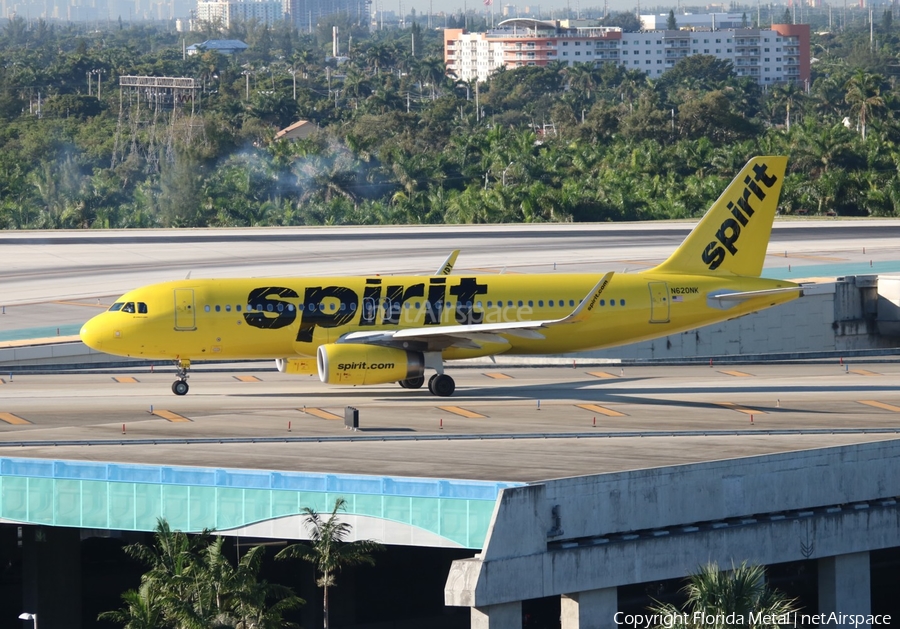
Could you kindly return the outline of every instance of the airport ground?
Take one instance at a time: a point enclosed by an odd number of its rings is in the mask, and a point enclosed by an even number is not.
[[[179,399],[169,391],[175,373],[170,365],[24,370],[13,367],[0,375],[0,456],[364,474],[536,482],[540,480],[891,439],[900,431],[900,363],[891,357],[842,359],[820,361],[746,364],[632,365],[574,360],[523,367],[503,361],[448,368],[457,381],[457,394],[448,399],[391,385],[353,388],[326,387],[315,378],[277,373],[270,362],[198,367],[191,372],[191,393]],[[0,249],[0,268],[4,269],[0,341],[25,344],[38,336],[66,336],[123,292],[141,284],[184,277],[331,275],[359,273],[431,273],[452,248],[462,248],[459,272],[634,271],[660,262],[687,234],[687,224],[621,226],[333,230],[261,230],[112,233],[5,234]],[[335,626],[403,629],[420,626],[468,627],[468,610],[443,608],[441,590],[451,560],[472,555],[472,551],[395,547],[372,572],[354,573],[336,596],[350,605]],[[900,226],[891,221],[776,224],[765,274],[793,279],[900,270]],[[85,597],[83,618],[117,603],[116,586],[135,583],[136,569],[120,557],[121,542],[141,538],[141,534],[83,542],[81,588],[106,594]],[[799,562],[772,567],[772,581],[815,608],[815,568]],[[638,610],[652,598],[673,597],[677,583],[633,585],[619,590],[622,609]],[[900,559],[895,551],[872,552],[873,584],[893,582]],[[534,627],[552,627],[559,600],[526,603]],[[22,600],[13,561],[0,579],[6,601]],[[873,590],[872,613],[900,613],[889,591]],[[15,557],[17,526],[0,526],[3,558]],[[302,597],[318,600],[311,574],[297,580]],[[359,431],[346,430],[343,420],[348,405],[359,410]],[[410,599],[392,590],[410,590]]]

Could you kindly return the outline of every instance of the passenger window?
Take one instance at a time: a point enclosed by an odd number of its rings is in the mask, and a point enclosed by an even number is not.
[[[605,306],[605,300],[603,299],[601,299],[599,303],[600,306]]]
[[[575,305],[575,304],[574,300],[569,300],[569,303],[570,307],[574,307]]]
[[[550,308],[554,306],[554,300],[549,300],[548,304]]]
[[[204,307],[204,311],[206,312],[210,312],[211,309],[209,305],[205,305]]]
[[[488,308],[492,307],[492,301],[490,300],[488,301],[487,302],[487,306]]]
[[[615,305],[615,301],[616,300],[612,299],[610,301],[610,306],[615,306],[616,304]]]
[[[543,300],[539,300],[538,302],[538,306],[543,308],[544,304]]]
[[[622,299],[620,301],[620,306],[624,306],[625,305],[625,301],[626,300]]]
[[[124,305],[124,302],[117,302],[112,305],[109,309],[110,312],[113,312],[121,310]]]
[[[531,300],[528,301],[528,306],[531,307],[533,307],[533,301]]]
[[[242,308],[240,304],[239,304],[235,306],[237,312],[241,312]]]
[[[270,303],[266,305],[266,310],[270,312],[272,312],[274,308],[273,309],[273,304]]]
[[[215,307],[215,311],[220,313],[221,309],[220,305],[216,305]]]
[[[138,313],[141,314],[146,314],[148,313],[148,309],[146,303],[142,302],[138,302]]]
[[[356,311],[357,307],[358,306],[354,303],[351,303],[350,307],[351,311]]]
[[[508,301],[508,303],[507,301],[508,307],[513,307],[513,303],[512,301]]]
[[[520,300],[518,302],[518,307],[522,307],[523,306],[523,302],[524,301]]]
[[[231,305],[225,305],[225,311],[227,312],[231,312]]]
[[[480,308],[482,307],[482,303],[481,301],[477,301],[476,303],[476,307]]]
[[[122,311],[128,313],[135,313],[135,307],[134,302],[128,302],[123,306]]]
[[[293,304],[289,304],[287,305],[287,309],[289,312],[293,312],[294,308]]]

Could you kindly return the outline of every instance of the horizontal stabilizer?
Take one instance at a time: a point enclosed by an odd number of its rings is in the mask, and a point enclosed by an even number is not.
[[[792,286],[792,287],[736,292],[724,292],[716,294],[711,294],[707,296],[708,304],[712,307],[727,309],[749,300],[767,296],[778,295],[795,292],[802,292],[803,286]]]

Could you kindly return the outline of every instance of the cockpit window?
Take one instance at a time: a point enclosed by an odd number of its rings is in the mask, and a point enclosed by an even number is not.
[[[141,314],[147,314],[148,312],[148,308],[145,302],[138,302],[137,307],[138,305],[138,313]]]
[[[112,312],[121,310],[124,305],[125,305],[124,302],[117,302],[112,305],[108,310],[108,311]]]
[[[122,312],[129,313],[135,313],[135,306],[134,302],[128,302],[122,307]]]

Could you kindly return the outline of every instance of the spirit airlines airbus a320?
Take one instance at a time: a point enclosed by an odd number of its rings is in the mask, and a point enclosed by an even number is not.
[[[415,390],[427,381],[432,394],[445,397],[454,393],[455,381],[444,372],[445,361],[502,354],[558,354],[625,344],[684,331],[774,306],[800,296],[799,285],[760,277],[785,172],[787,157],[756,157],[749,161],[678,249],[662,264],[646,271],[628,274],[451,275],[418,276],[302,277],[270,279],[189,279],[148,286],[126,293],[105,312],[85,323],[80,337],[91,348],[116,355],[176,362],[179,374],[171,389],[179,396],[188,393],[187,373],[192,360],[275,359],[280,372],[318,375],[324,384],[361,385],[395,382]]]

